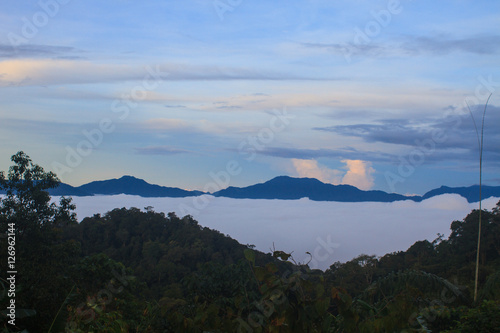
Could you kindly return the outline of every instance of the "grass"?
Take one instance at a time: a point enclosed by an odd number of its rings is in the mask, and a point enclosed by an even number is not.
[[[476,259],[475,275],[474,292],[474,303],[477,299],[478,287],[479,261],[481,237],[481,228],[482,222],[481,218],[482,214],[482,168],[483,146],[484,122],[487,107],[492,94],[490,94],[485,104],[482,117],[481,132],[480,136],[473,114],[467,102],[467,106],[470,114],[473,121],[476,132],[480,154],[479,155],[479,214],[478,233],[478,237]]]

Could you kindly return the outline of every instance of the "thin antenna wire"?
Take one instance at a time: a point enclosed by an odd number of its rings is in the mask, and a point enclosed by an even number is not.
[[[478,239],[476,259],[475,284],[474,287],[474,302],[478,301],[477,300],[478,283],[480,250],[482,218],[482,165],[483,145],[484,123],[485,115],[488,103],[492,95],[491,93],[487,100],[483,111],[481,131],[481,135],[479,144],[480,156],[480,165],[479,170],[480,168],[479,179],[479,218],[478,235]],[[474,125],[476,128],[476,134],[478,131],[474,120]],[[470,107],[469,110],[470,113]],[[472,117],[472,111],[471,114]]]

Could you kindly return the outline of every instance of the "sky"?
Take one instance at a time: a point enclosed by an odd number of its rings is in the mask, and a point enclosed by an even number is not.
[[[92,181],[131,175],[159,185],[202,190],[215,181],[220,186],[247,186],[280,176],[313,177],[327,183],[353,185],[365,190],[374,189],[405,194],[421,194],[440,186],[468,186],[479,182],[479,144],[476,129],[481,133],[481,118],[488,100],[484,125],[483,183],[500,186],[500,1],[430,1],[392,0],[378,1],[274,0],[148,0],[140,2],[127,0],[49,0],[29,1],[3,0],[0,10],[0,170],[8,170],[11,155],[21,150],[46,169],[55,172],[63,182],[76,186]]]
[[[296,262],[305,263],[309,262],[309,267],[324,270],[337,261],[346,262],[362,254],[381,256],[393,252],[406,250],[417,241],[427,240],[431,242],[441,234],[447,239],[450,233],[450,225],[454,220],[462,221],[472,209],[477,209],[477,203],[470,204],[461,196],[454,194],[447,194],[434,197],[418,203],[409,200],[389,203],[372,202],[352,203],[312,201],[306,198],[298,200],[269,200],[235,199],[207,196],[207,205],[197,206],[194,198],[148,198],[126,195],[86,197],[74,197],[78,221],[97,213],[103,214],[117,207],[135,207],[140,208],[152,206],[154,211],[167,213],[175,212],[177,216],[186,216],[185,211],[190,207],[195,218],[201,226],[217,230],[237,240],[242,244],[255,245],[257,250],[268,253],[274,248],[292,254]],[[500,198],[489,198],[483,201],[483,209],[492,210]],[[59,198],[54,196],[53,201],[58,202]],[[311,258],[306,252],[311,253]]]

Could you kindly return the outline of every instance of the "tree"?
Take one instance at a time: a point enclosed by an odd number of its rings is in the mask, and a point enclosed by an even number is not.
[[[45,172],[43,168],[35,164],[22,150],[10,158],[14,164],[10,168],[8,174],[0,171],[0,189],[6,190],[6,197],[0,200],[0,232],[4,234],[8,230],[14,229],[15,249],[15,270],[19,273],[16,277],[16,307],[21,308],[32,309],[36,310],[36,317],[24,319],[19,323],[20,327],[26,327],[30,332],[47,331],[51,321],[72,287],[72,283],[65,275],[66,268],[75,263],[80,252],[80,244],[73,240],[63,241],[61,227],[76,223],[76,215],[72,211],[75,207],[69,198],[62,198],[59,205],[50,202],[50,195],[46,190],[57,186],[60,182],[53,172]],[[0,263],[1,273],[14,269],[10,266],[7,270],[7,242],[0,242]]]
[[[40,232],[42,228],[47,227],[57,222],[62,223],[63,220],[68,223],[76,222],[76,215],[70,211],[75,208],[71,203],[71,199],[62,197],[59,208],[55,203],[50,203],[50,194],[45,190],[57,187],[60,182],[56,175],[52,172],[45,172],[41,166],[34,164],[30,158],[24,152],[20,151],[11,157],[11,161],[15,163],[9,170],[7,177],[4,172],[0,172],[0,189],[6,190],[6,198],[0,201],[0,219],[2,230],[0,231],[5,231],[7,227],[6,222],[15,223],[16,237],[21,238],[31,234],[36,234]]]

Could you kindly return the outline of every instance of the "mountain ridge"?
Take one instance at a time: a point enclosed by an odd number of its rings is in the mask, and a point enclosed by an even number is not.
[[[58,187],[48,190],[51,196],[82,196],[126,194],[144,197],[191,197],[206,194],[218,197],[225,197],[239,199],[270,199],[295,200],[307,197],[311,200],[317,201],[362,202],[370,201],[375,202],[390,202],[406,200],[410,200],[418,202],[442,194],[457,194],[463,197],[470,203],[479,201],[479,184],[466,187],[453,187],[443,186],[430,190],[421,196],[417,195],[411,196],[394,193],[389,193],[379,190],[362,190],[354,186],[344,184],[338,185],[326,184],[315,178],[296,178],[288,176],[278,176],[265,182],[243,187],[230,187],[211,193],[193,190],[186,190],[174,187],[169,187],[152,184],[132,176],[126,175],[116,179],[94,181],[75,187],[61,182]],[[482,199],[493,197],[500,197],[500,186],[494,186],[482,185]],[[6,192],[0,190],[0,195]]]
[[[148,183],[141,179],[131,176],[125,175],[118,179],[114,179],[98,181],[94,181],[80,186],[78,189],[94,194],[107,195],[123,194],[136,195],[144,197],[180,197],[197,196],[204,193],[200,191],[189,191],[178,188],[161,186]]]
[[[314,178],[295,178],[287,176],[278,176],[264,183],[252,185],[244,188],[232,187],[213,193],[214,196],[218,196],[236,198],[259,199],[283,199],[292,200],[307,197],[311,200],[322,201],[357,202],[366,201],[388,202],[402,200],[407,200],[412,197],[380,191],[364,191],[350,185],[338,185],[326,184]]]

